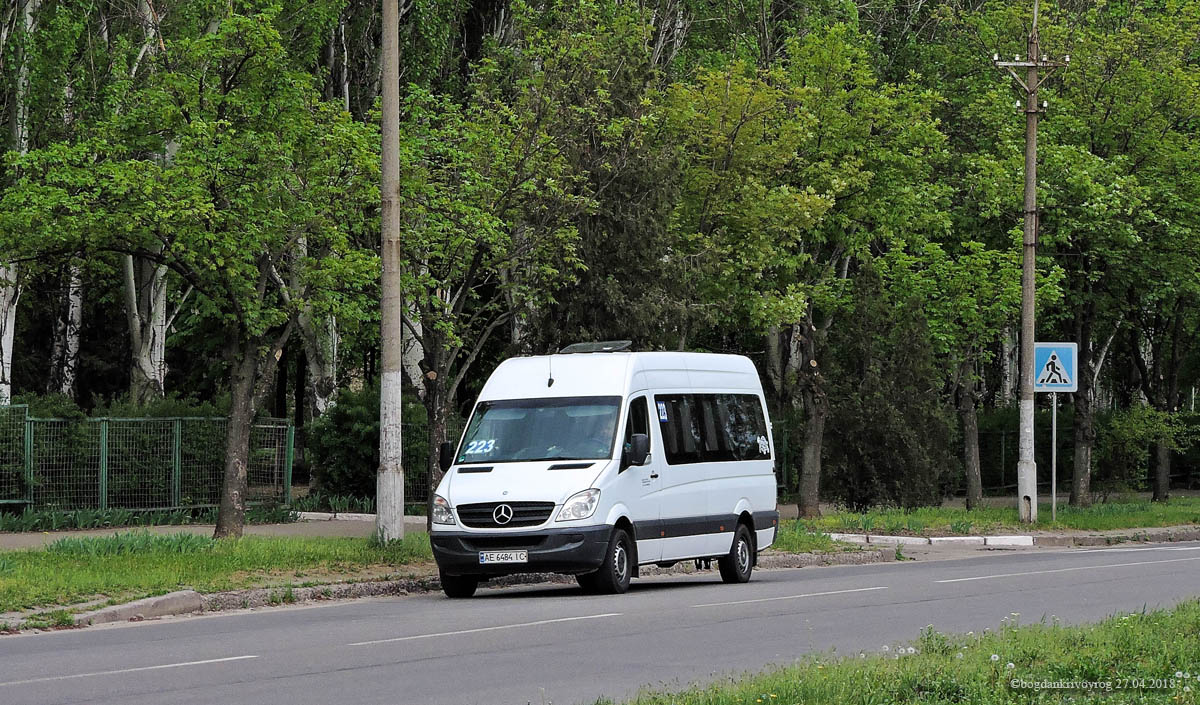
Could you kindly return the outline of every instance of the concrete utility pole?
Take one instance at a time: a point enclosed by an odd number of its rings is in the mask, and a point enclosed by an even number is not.
[[[1010,73],[1025,94],[1026,131],[1021,331],[1020,338],[1020,373],[1018,485],[1018,507],[1022,523],[1034,523],[1037,518],[1037,481],[1034,451],[1034,403],[1035,283],[1035,269],[1038,234],[1038,216],[1036,195],[1037,177],[1037,130],[1039,115],[1047,105],[1038,103],[1038,89],[1055,67],[1065,66],[1066,62],[1050,62],[1041,52],[1037,28],[1039,9],[1038,0],[1034,0],[1033,22],[1028,39],[1028,57],[1023,61],[1017,55],[1012,62],[1002,61],[998,55],[993,56],[994,64]],[[1018,67],[1026,69],[1024,80],[1017,72]],[[1039,78],[1039,69],[1047,70]]]
[[[381,251],[382,267],[381,290],[381,348],[380,465],[377,472],[376,533],[384,541],[403,538],[404,529],[404,472],[402,464],[402,331],[404,308],[400,286],[401,251],[400,247],[399,178],[399,52],[398,39],[399,11],[398,0],[383,0],[382,23],[382,82]]]

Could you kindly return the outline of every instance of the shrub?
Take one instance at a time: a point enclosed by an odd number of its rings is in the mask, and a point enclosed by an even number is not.
[[[340,393],[336,405],[310,424],[306,432],[306,448],[311,464],[315,488],[327,496],[347,495],[357,497],[375,497],[376,472],[379,464],[379,387],[373,386],[359,391],[347,390]]]

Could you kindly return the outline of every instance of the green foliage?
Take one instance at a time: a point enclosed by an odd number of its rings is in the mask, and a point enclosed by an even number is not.
[[[374,497],[379,460],[379,387],[369,387],[358,391],[348,390],[341,393],[337,404],[324,415],[313,422],[307,429],[307,445],[315,486],[325,495],[348,495],[358,497]]]
[[[68,557],[93,557],[142,553],[176,553],[183,554],[211,550],[215,544],[212,538],[191,533],[153,534],[146,531],[118,533],[111,536],[98,538],[60,538],[45,547],[46,552]]]
[[[368,502],[373,509],[379,460],[379,386],[343,392],[335,406],[309,426],[307,432],[307,446],[314,480],[315,498],[309,501],[316,508],[305,511],[365,511]],[[402,448],[406,496],[424,496],[427,483],[425,471],[428,458],[428,438],[424,407],[416,399],[406,398],[403,410],[404,428]],[[346,507],[357,505],[359,509],[335,508],[334,501]]]
[[[678,692],[650,692],[625,701],[628,705],[732,705],[781,703],[844,703],[848,705],[971,703],[977,705],[1003,705],[1033,702],[1058,702],[1063,696],[1079,702],[1130,703],[1163,702],[1194,705],[1199,682],[1194,666],[1200,655],[1200,603],[1192,600],[1168,610],[1144,611],[1116,615],[1096,625],[1064,626],[1053,620],[1018,627],[1015,614],[1005,619],[998,631],[982,634],[941,634],[927,628],[911,645],[883,645],[881,651],[860,652],[857,658],[821,654],[806,657],[797,664]],[[1111,689],[1050,693],[1020,687],[1020,682],[1081,681],[1112,683]],[[1162,688],[1130,687],[1158,681]],[[611,705],[612,701],[600,699],[595,705]]]
[[[1098,531],[1191,525],[1200,525],[1200,497],[1177,497],[1164,503],[1139,500],[1105,502],[1084,508],[1068,506],[1059,506],[1057,522],[1051,522],[1049,503],[1039,505],[1038,522],[1032,526],[1020,524],[1016,506],[990,506],[969,510],[957,507],[931,506],[912,509],[894,508],[879,508],[862,513],[846,510],[836,511],[802,522],[808,531],[850,533],[911,533],[923,535],[980,535],[1009,532],[1026,532],[1031,529],[1060,529]]]
[[[1145,489],[1152,446],[1163,444],[1172,451],[1179,451],[1194,442],[1195,429],[1188,427],[1179,415],[1164,412],[1145,405],[1134,405],[1128,409],[1108,415],[1097,436],[1097,460],[1102,471],[1096,478],[1093,491],[1105,496],[1111,493]]]
[[[938,503],[957,460],[952,454],[953,424],[939,397],[942,378],[925,335],[924,321],[916,300],[893,305],[878,278],[864,276],[857,279],[855,307],[842,326],[831,333],[830,344],[842,353],[829,365],[832,382],[828,428],[837,430],[827,438],[824,487],[827,496],[855,510],[878,504],[896,504],[907,507]]]
[[[827,533],[812,531],[801,522],[786,522],[782,522],[777,530],[775,540],[770,550],[792,553],[824,553],[858,549],[854,546],[833,541]]]

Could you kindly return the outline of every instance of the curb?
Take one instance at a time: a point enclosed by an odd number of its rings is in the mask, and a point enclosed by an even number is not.
[[[144,619],[200,611],[203,607],[202,596],[198,592],[191,590],[183,590],[164,595],[137,600],[132,602],[103,608],[90,612],[75,615],[74,619],[76,626],[83,626],[124,621],[140,621]]]
[[[357,521],[373,521],[377,518],[375,514],[357,513],[315,512],[297,512],[301,521],[332,521],[336,520]]]
[[[1015,546],[1083,547],[1104,546],[1123,543],[1148,542],[1172,542],[1200,540],[1200,528],[1190,529],[1140,530],[1131,534],[1059,535],[1034,536],[1030,535],[962,536],[932,537],[834,533],[828,535],[834,540],[859,544],[894,545],[961,545]]]

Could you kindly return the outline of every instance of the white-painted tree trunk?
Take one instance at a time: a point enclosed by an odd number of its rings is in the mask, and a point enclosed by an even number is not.
[[[51,371],[47,390],[70,396],[74,396],[77,364],[80,346],[80,334],[82,325],[83,295],[80,264],[76,261],[72,261],[68,268],[64,291],[57,315],[51,359]]]
[[[402,332],[402,370],[410,388],[414,389],[421,400],[425,399],[425,389],[421,364],[425,354],[421,339],[423,329],[421,321],[414,305],[410,303],[407,308],[408,310]]]
[[[13,346],[15,333],[17,305],[22,291],[16,281],[18,272],[16,265],[0,266],[0,405],[11,404],[12,388],[11,379]]]
[[[21,292],[19,281],[19,268],[15,262],[0,262],[0,404],[11,403],[12,387],[11,380],[13,345],[15,338],[16,314]],[[29,132],[29,63],[26,59],[26,53],[21,50],[13,99],[14,111],[12,123],[12,148],[22,154],[28,153],[30,147]],[[26,0],[18,6],[23,36],[22,40],[27,47],[35,27],[35,16],[41,4],[41,0]]]
[[[175,316],[169,316],[167,306],[167,270],[165,266],[129,255],[123,255],[125,305],[128,325],[131,360],[130,375],[130,393],[137,404],[145,404],[164,396],[166,368],[165,359],[166,336],[170,321]]]
[[[338,351],[340,340],[336,317],[332,316],[314,316],[310,308],[298,314],[297,320],[307,363],[307,379],[315,416],[321,416],[336,403]]]

